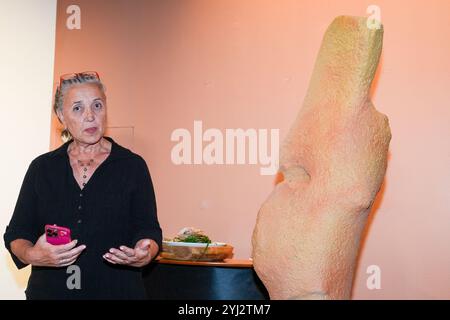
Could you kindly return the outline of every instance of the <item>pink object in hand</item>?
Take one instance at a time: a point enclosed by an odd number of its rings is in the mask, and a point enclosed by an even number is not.
[[[66,244],[71,242],[71,232],[69,228],[59,226],[55,225],[45,225],[45,230],[46,238],[47,242],[53,245],[59,245]]]

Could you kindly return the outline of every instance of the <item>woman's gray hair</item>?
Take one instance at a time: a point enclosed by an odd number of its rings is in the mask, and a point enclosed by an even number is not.
[[[61,124],[62,123],[56,111],[59,110],[62,112],[64,96],[68,89],[73,86],[78,84],[89,83],[95,83],[105,95],[106,88],[101,81],[98,76],[91,73],[85,73],[76,73],[72,75],[74,76],[64,80],[61,80],[60,85],[57,87],[54,100],[53,109],[59,120]],[[61,137],[64,142],[72,139],[72,136],[68,130],[64,129],[61,133]]]

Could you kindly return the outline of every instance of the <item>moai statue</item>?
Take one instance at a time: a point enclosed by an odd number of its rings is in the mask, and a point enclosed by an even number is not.
[[[391,137],[388,118],[376,110],[370,100],[369,92],[377,67],[382,47],[383,28],[370,28],[367,24],[367,18],[344,16],[338,16],[329,26],[324,36],[303,105],[280,149],[279,182],[259,211],[252,239],[254,268],[270,294],[271,299],[350,299],[356,262],[362,233],[375,197],[381,186],[386,171],[388,147]]]

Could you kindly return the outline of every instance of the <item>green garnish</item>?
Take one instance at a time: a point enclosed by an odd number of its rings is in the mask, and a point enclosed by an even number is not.
[[[208,236],[204,235],[190,235],[183,239],[183,242],[196,243],[211,243],[211,241]]]

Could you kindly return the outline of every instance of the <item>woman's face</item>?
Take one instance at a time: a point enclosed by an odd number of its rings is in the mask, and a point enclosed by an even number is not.
[[[62,110],[57,111],[59,117],[71,134],[74,139],[80,142],[91,144],[98,142],[103,137],[106,123],[106,97],[98,85],[91,83],[75,84],[66,90],[63,100],[63,105]]]

